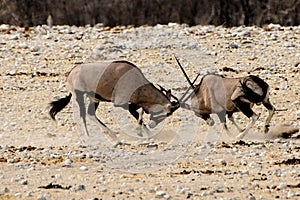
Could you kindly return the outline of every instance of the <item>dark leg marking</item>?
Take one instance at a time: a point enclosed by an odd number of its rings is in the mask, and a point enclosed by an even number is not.
[[[84,92],[82,92],[77,90],[75,91],[76,95],[76,100],[79,106],[80,112],[80,117],[82,117],[85,123],[86,109],[85,110],[84,96]]]
[[[237,108],[239,108],[239,110],[249,118],[252,117],[254,113],[252,109],[251,108],[250,104],[242,101],[239,99],[237,99],[233,101]]]
[[[133,103],[130,103],[128,107],[129,111],[133,116],[136,120],[139,120],[139,113],[137,111],[140,107],[141,109],[141,107]],[[142,124],[142,120],[141,119],[138,123],[141,125]]]
[[[98,108],[99,104],[99,102],[90,102],[88,109],[88,114],[92,116],[96,116],[96,109]]]
[[[226,110],[224,110],[218,113],[217,114],[221,122],[222,123],[226,123]]]
[[[263,102],[263,104],[268,110],[272,110],[275,109],[272,104],[268,101],[269,102]]]

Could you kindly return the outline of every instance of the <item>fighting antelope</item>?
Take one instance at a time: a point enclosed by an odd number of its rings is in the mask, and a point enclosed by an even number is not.
[[[251,75],[238,78],[227,78],[223,76],[212,74],[205,75],[201,80],[200,83],[194,86],[189,79],[177,58],[176,57],[177,62],[184,74],[194,92],[187,98],[180,103],[183,108],[194,110],[195,115],[207,121],[208,124],[212,126],[215,123],[209,114],[217,114],[226,131],[228,131],[226,123],[226,114],[231,122],[233,123],[240,133],[237,137],[238,139],[242,139],[248,132],[258,119],[259,115],[252,110],[253,104],[263,104],[268,109],[269,113],[265,123],[264,131],[268,132],[269,128],[269,124],[275,111],[274,106],[270,103],[269,96],[269,86],[267,83],[257,76]],[[243,131],[239,126],[234,122],[233,113],[240,111],[252,120]],[[191,106],[185,103],[189,97],[191,101]]]
[[[81,125],[85,134],[89,136],[86,123],[86,114],[90,118],[98,123],[105,131],[105,133],[110,135],[113,139],[117,139],[116,134],[112,131],[102,122],[96,117],[96,110],[100,101],[112,102],[115,107],[121,107],[128,110],[138,122],[140,126],[147,129],[144,124],[142,118],[143,112],[150,114],[150,126],[155,126],[162,121],[165,117],[170,115],[180,107],[177,98],[172,95],[170,90],[166,90],[161,87],[161,90],[157,89],[154,85],[147,80],[138,67],[131,63],[126,61],[115,61],[110,63],[92,63],[77,65],[72,69],[67,78],[67,87],[70,92],[69,95],[56,101],[49,103],[52,107],[49,112],[51,118],[55,120],[55,115],[59,112],[69,103],[72,96],[79,107]],[[86,95],[90,100],[87,109],[87,111],[84,102]],[[170,101],[171,97],[175,98],[176,101]],[[137,111],[142,107],[142,112]]]

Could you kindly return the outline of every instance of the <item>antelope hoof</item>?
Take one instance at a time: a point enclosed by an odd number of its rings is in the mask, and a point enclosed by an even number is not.
[[[265,125],[264,132],[264,133],[268,133],[269,131],[269,129],[270,125]]]
[[[110,130],[106,130],[104,133],[110,137],[113,141],[119,141],[118,137],[117,136],[118,133]]]
[[[146,125],[150,128],[155,128],[157,125],[158,124],[154,121],[152,120]]]
[[[143,127],[142,126],[138,126],[137,128],[136,126],[137,136],[142,137],[143,137]]]
[[[225,130],[226,134],[229,136],[231,136],[232,135],[228,128],[226,127],[224,127],[223,130]]]
[[[209,126],[213,126],[215,123],[213,119],[210,118],[206,120],[206,121]]]
[[[115,148],[119,146],[123,146],[121,145],[126,146],[131,146],[129,145],[131,144],[120,141],[117,141],[113,146]]]
[[[244,138],[245,134],[243,131],[241,134],[240,132],[240,134],[236,136],[236,139],[240,140]]]

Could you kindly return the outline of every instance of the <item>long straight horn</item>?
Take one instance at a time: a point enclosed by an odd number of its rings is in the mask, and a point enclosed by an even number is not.
[[[169,91],[167,90],[161,86],[162,85],[157,84],[161,91],[163,91],[167,93]],[[171,93],[171,97],[173,97],[177,102],[178,100],[178,98],[172,94]]]
[[[176,56],[174,56],[178,64],[186,79],[191,87],[192,88],[194,89],[194,85],[193,84],[186,73],[179,61]]]
[[[188,93],[190,89],[192,89],[190,85],[188,88],[179,100],[179,102],[180,102],[184,103],[189,97],[190,95],[191,97],[192,92],[183,102],[183,100]],[[200,75],[199,72],[194,80],[193,79],[192,85],[194,85],[194,84],[197,80]]]

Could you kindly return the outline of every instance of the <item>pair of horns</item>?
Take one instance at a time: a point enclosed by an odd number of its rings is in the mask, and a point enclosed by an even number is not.
[[[192,93],[187,97],[186,97],[190,90],[190,89],[194,90],[195,86],[194,85],[200,75],[201,74],[197,74],[197,75],[193,81],[193,82],[190,80],[187,74],[181,64],[176,56],[174,56],[180,68],[184,75],[190,86],[188,88],[179,100],[175,95],[171,94],[171,98],[172,96],[179,104],[184,105],[187,100],[192,94]],[[167,93],[169,91],[160,85],[158,84],[157,84],[161,91],[163,91]],[[184,99],[185,97],[185,101]]]
[[[176,56],[174,56],[180,68],[184,75],[190,86],[189,87],[183,95],[179,100],[179,102],[185,103],[190,96],[191,94],[184,100],[183,100],[186,96],[191,88],[192,89],[193,89],[194,91],[195,87],[194,85],[200,75],[199,72],[197,75],[193,81],[193,83],[190,79],[184,69]]]

